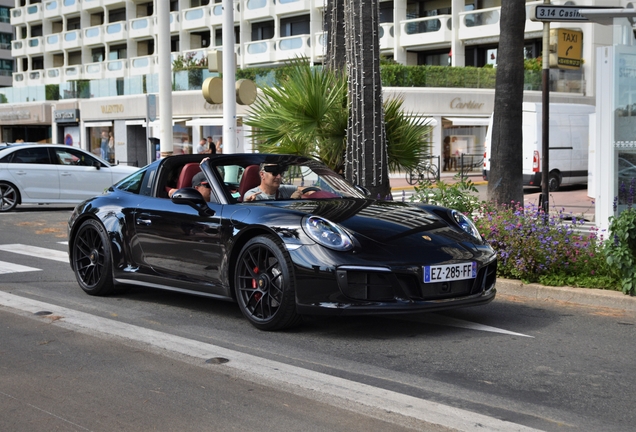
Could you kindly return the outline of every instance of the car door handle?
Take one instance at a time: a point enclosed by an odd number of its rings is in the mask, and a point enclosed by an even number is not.
[[[63,172],[59,175],[64,176],[71,176],[71,173],[67,172]]]
[[[137,225],[141,225],[150,226],[152,222],[151,221],[150,219],[146,219],[138,218],[137,217],[136,222]]]

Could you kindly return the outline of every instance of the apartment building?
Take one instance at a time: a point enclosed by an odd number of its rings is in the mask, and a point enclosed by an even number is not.
[[[15,6],[10,12],[10,22],[15,28],[15,38],[11,44],[14,63],[13,88],[0,90],[9,105],[0,107],[0,139],[11,142],[25,131],[33,136],[19,138],[31,141],[47,140],[94,148],[102,131],[115,133],[119,160],[135,160],[142,165],[156,157],[150,140],[156,119],[158,59],[157,54],[157,1],[170,1],[171,54],[173,61],[197,62],[207,58],[208,51],[222,48],[222,0],[15,0]],[[380,48],[383,56],[405,65],[496,66],[501,4],[503,0],[380,0]],[[272,66],[303,55],[316,65],[322,62],[325,50],[323,15],[325,0],[236,0],[234,6],[236,55],[239,68]],[[490,89],[407,88],[385,88],[385,93],[402,95],[407,109],[430,117],[435,127],[433,154],[440,154],[443,137],[449,135],[464,137],[473,152],[483,144],[487,118],[493,108],[494,91]],[[583,68],[570,74],[552,98],[561,102],[594,103],[594,54],[596,47],[613,43],[611,29],[595,23],[552,23],[551,27],[565,27],[583,30]],[[222,109],[206,103],[198,90],[173,91],[174,142],[198,142],[199,137],[221,135]],[[543,24],[526,19],[524,56],[531,59],[541,55]],[[621,0],[552,1],[556,4],[629,7],[631,3]],[[250,150],[243,128],[238,126],[239,149]],[[544,1],[526,1],[526,16],[537,5]],[[541,95],[536,92],[526,92],[525,100],[538,101]],[[245,107],[238,107],[238,117],[245,116]],[[567,71],[554,70],[555,80]],[[175,73],[175,90],[181,89]],[[58,91],[59,95],[52,97],[47,92]],[[187,143],[183,151],[192,150]]]

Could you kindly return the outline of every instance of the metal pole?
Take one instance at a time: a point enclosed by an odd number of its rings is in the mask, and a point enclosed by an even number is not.
[[[160,149],[162,158],[173,154],[172,106],[172,79],[171,58],[170,35],[170,25],[169,21],[170,13],[170,2],[163,0],[155,1],[157,13],[157,19],[159,30],[157,31],[158,53],[159,104],[160,108],[159,112],[160,130]]]
[[[237,149],[236,124],[236,84],[235,77],[236,73],[235,52],[234,17],[233,4],[233,0],[222,0],[223,14],[222,40],[223,52],[223,153],[235,153]]]
[[[541,201],[541,207],[547,216],[549,209],[549,78],[549,49],[550,27],[549,22],[543,22],[543,42],[542,46],[543,54],[542,62],[543,66],[542,73],[542,143],[541,166],[542,170],[541,181],[542,188]],[[549,4],[550,0],[544,0],[544,4]]]

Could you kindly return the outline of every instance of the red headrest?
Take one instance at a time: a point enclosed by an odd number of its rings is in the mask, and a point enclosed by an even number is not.
[[[240,200],[242,200],[245,193],[246,192],[251,189],[258,186],[261,182],[260,174],[259,173],[260,169],[259,165],[251,165],[246,167],[241,178],[238,191],[240,195]]]
[[[201,171],[199,163],[189,163],[184,165],[179,176],[177,183],[177,190],[185,187],[192,187],[192,179],[194,175]]]

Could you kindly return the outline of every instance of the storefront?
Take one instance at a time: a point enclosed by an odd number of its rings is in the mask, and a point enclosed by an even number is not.
[[[47,102],[36,102],[38,103],[20,104],[10,104],[0,107],[0,141],[5,142],[32,142],[51,143],[51,104]]]
[[[52,136],[52,141],[55,143],[62,143],[67,145],[81,148],[80,133],[80,111],[77,102],[71,102],[69,103],[57,103],[54,108],[53,113]]]

